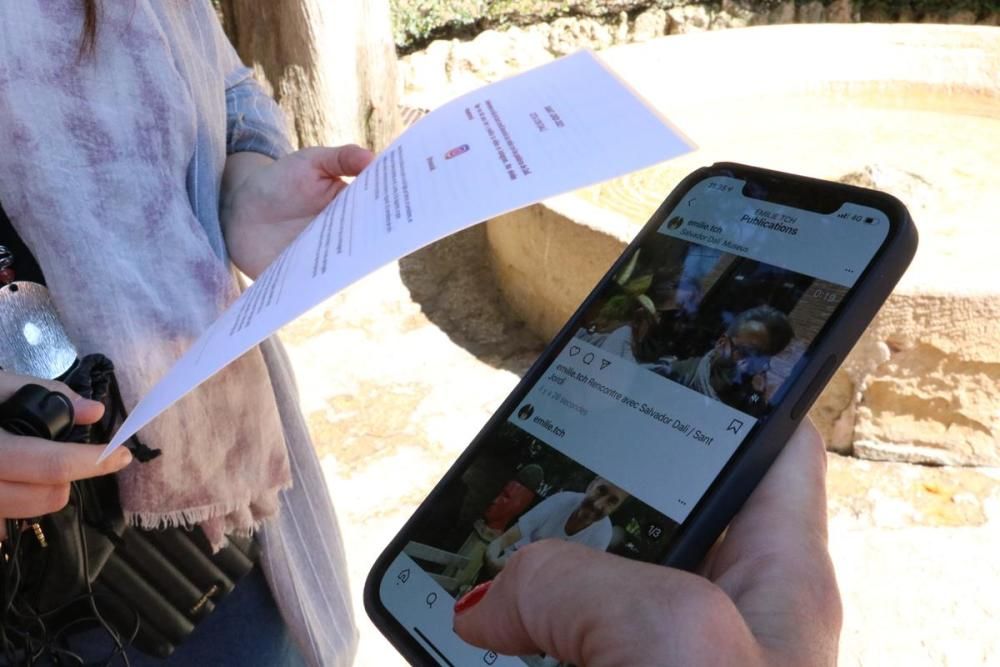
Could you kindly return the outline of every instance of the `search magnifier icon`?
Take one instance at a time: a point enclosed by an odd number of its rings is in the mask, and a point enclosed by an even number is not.
[[[427,596],[425,601],[428,607],[432,608],[438,597],[437,593],[431,591]]]

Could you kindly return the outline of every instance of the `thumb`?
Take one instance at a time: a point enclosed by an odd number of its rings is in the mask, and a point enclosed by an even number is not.
[[[316,147],[303,149],[314,166],[329,177],[335,178],[343,176],[357,176],[374,158],[373,152],[353,144],[336,147]]]
[[[604,665],[632,665],[655,664],[677,649],[660,643],[664,628],[690,624],[690,619],[677,618],[676,602],[711,584],[693,575],[661,566],[632,561],[565,541],[549,540],[538,542],[518,551],[496,579],[472,590],[456,602],[455,631],[464,641],[508,655],[548,654],[571,664]],[[633,641],[636,636],[644,637],[642,642]]]

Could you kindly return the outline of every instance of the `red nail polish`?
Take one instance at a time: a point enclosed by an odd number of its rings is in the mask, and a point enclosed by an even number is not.
[[[454,613],[459,614],[466,611],[479,603],[488,591],[492,583],[492,580],[478,585],[469,591],[457,600],[454,607]]]

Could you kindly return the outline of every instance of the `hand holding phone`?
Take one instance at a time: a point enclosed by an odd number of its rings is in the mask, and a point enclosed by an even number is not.
[[[729,163],[699,170],[679,184],[376,563],[366,585],[366,607],[375,622],[414,665],[559,665],[559,659],[534,653],[539,649],[582,664],[698,664],[694,653],[663,660],[624,659],[622,640],[655,642],[653,622],[662,610],[686,634],[661,650],[733,650],[708,664],[743,664],[738,654],[768,661],[762,637],[806,652],[788,664],[821,664],[835,653],[826,632],[840,623],[835,586],[826,553],[821,444],[804,431],[740,513],[812,404],[892,290],[916,250],[916,232],[904,206],[888,194]],[[451,606],[419,604],[431,597],[458,599],[463,637],[490,646],[487,654],[454,634]],[[485,628],[480,604],[502,619],[498,636]],[[700,569],[713,583],[679,571]],[[802,619],[816,613],[826,630]],[[726,540],[708,553],[728,525]],[[799,634],[783,621],[805,625]]]
[[[795,665],[806,667],[835,664],[841,621],[840,600],[826,542],[825,453],[822,440],[811,423],[800,426],[702,568],[704,578],[681,570],[627,560],[557,539],[536,543],[522,551],[489,586],[487,594],[475,590],[456,603],[455,630],[464,641],[508,655],[547,655],[567,663],[597,667],[608,665]]]

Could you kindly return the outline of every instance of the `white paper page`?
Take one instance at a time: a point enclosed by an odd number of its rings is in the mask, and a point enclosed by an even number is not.
[[[675,157],[694,147],[631,92],[590,52],[581,52],[459,97],[429,114],[408,129],[347,187],[204,334],[133,410],[102,454],[102,459],[185,394],[284,325],[372,271],[431,242],[473,224],[542,199],[605,180]]]

